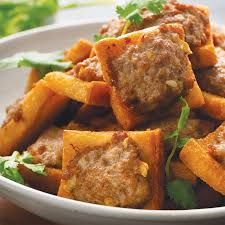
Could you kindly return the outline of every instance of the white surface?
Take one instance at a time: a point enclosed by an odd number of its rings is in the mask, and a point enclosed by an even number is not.
[[[75,201],[65,199],[61,198],[41,192],[13,182],[0,176],[0,196],[1,196],[13,202],[19,206],[33,213],[45,218],[64,225],[96,224],[97,225],[142,225],[146,224],[151,225],[162,225],[166,224],[177,225],[183,224],[188,225],[220,225],[224,224],[225,218],[225,207],[210,209],[205,209],[184,211],[158,211],[131,209],[125,209],[108,207]],[[101,23],[93,23],[67,26],[65,25],[42,28],[12,36],[8,38],[0,40],[0,54],[2,57],[13,54],[20,51],[31,50],[49,51],[66,48],[72,44],[74,40],[81,37],[90,38],[98,29]],[[0,81],[0,98],[1,111],[3,110],[3,106],[22,93],[25,76],[21,76],[21,72],[17,70],[15,71],[1,72]]]

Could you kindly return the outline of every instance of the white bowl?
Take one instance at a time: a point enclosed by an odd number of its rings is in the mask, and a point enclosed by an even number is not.
[[[169,211],[157,211],[133,209],[125,209],[102,206],[65,199],[38,191],[22,185],[13,182],[0,176],[0,196],[31,212],[49,220],[66,225],[79,224],[90,224],[103,225],[108,224],[117,225],[121,224],[128,225],[141,224],[156,225],[171,224],[175,225],[182,224],[190,225],[211,224],[219,225],[225,223],[225,207],[208,209]],[[98,30],[103,22],[86,22],[70,25],[50,26],[22,33],[0,40],[0,58],[6,57],[18,52],[32,50],[37,50],[45,52],[66,48],[72,45],[73,42],[81,37],[90,39]],[[22,94],[26,75],[26,71],[17,70],[0,72],[0,111],[3,117],[4,107],[13,101]]]

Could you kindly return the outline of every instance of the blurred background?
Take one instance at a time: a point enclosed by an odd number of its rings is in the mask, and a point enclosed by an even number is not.
[[[107,20],[115,16],[116,16],[114,8],[116,4],[120,4],[127,0],[0,0],[0,37],[4,37],[20,31],[29,29],[45,25],[57,23],[58,24],[66,23],[70,23],[87,20]],[[182,2],[198,4],[204,4],[209,6],[211,13],[213,22],[219,24],[225,24],[225,0],[181,0]]]

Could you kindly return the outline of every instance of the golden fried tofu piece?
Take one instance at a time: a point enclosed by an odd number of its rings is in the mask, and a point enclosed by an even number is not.
[[[189,181],[194,185],[196,184],[197,180],[197,176],[192,173],[191,170],[188,169],[181,161],[177,160],[178,161],[172,161],[170,166],[171,172],[172,177],[175,179],[181,179]]]
[[[35,173],[23,166],[20,166],[19,170],[24,179],[26,183],[32,186],[32,187],[45,192],[53,194],[57,194],[59,187],[61,179],[62,174],[62,170],[61,169],[49,168],[47,167],[45,168],[46,176],[40,175],[36,173]]]
[[[204,139],[191,139],[184,147],[180,153],[180,159],[195,175],[201,179],[215,190],[221,194],[225,195],[225,163],[224,165],[225,159],[224,148],[223,148],[225,141],[225,124],[223,123],[216,131],[210,134]]]
[[[92,43],[85,39],[80,39],[79,41],[75,42],[75,43],[72,48],[66,51],[65,54],[65,60],[73,62],[73,64],[75,64],[82,61],[87,58],[88,58],[91,52],[93,47]]]
[[[59,190],[58,195],[67,198],[83,201],[106,205],[125,207],[143,207],[147,209],[160,209],[163,207],[164,195],[163,185],[164,175],[164,160],[162,144],[162,134],[160,130],[137,132],[97,132],[69,131],[65,130],[64,135],[63,170],[63,174]]]
[[[55,92],[59,94],[67,97],[76,101],[91,105],[102,106],[109,106],[110,104],[110,86],[106,83],[102,81],[95,81],[89,82],[83,81],[75,77],[67,75],[67,74],[60,72],[53,72],[48,74],[47,74],[44,79],[46,82],[47,86]]]
[[[56,118],[68,103],[68,100],[69,99],[57,94],[47,87],[45,81],[42,80],[37,83],[33,89],[25,95],[23,99],[19,101],[15,111],[11,115],[2,126],[0,129],[0,155],[4,156],[7,155],[11,155],[12,152],[16,150],[22,150],[21,148],[29,144],[31,140],[39,135],[42,130]]]
[[[137,125],[151,116],[151,112],[167,107],[178,97],[186,94],[189,105],[193,108],[198,108],[204,104],[204,99],[196,81],[188,56],[191,52],[189,46],[184,40],[184,32],[182,26],[177,24],[170,24],[149,28],[145,30],[135,32],[116,38],[110,38],[104,39],[98,42],[95,47],[96,53],[102,69],[104,80],[112,86],[111,99],[111,104],[117,119],[124,129],[128,130],[132,129]]]

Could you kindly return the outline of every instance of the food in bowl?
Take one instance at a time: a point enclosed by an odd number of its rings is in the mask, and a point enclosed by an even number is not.
[[[117,7],[118,19],[114,19],[100,29],[100,33],[95,35],[96,43],[82,39],[78,41],[69,49],[64,52],[43,53],[33,52],[20,53],[12,57],[0,60],[0,69],[7,69],[19,66],[31,67],[32,70],[28,77],[24,95],[13,104],[7,108],[7,115],[0,129],[0,174],[19,183],[69,199],[115,207],[137,208],[149,210],[206,208],[224,206],[225,182],[224,153],[224,124],[225,114],[223,108],[225,103],[223,91],[224,84],[225,34],[211,28],[208,9],[204,6],[187,5],[171,0],[131,1],[124,5]]]

